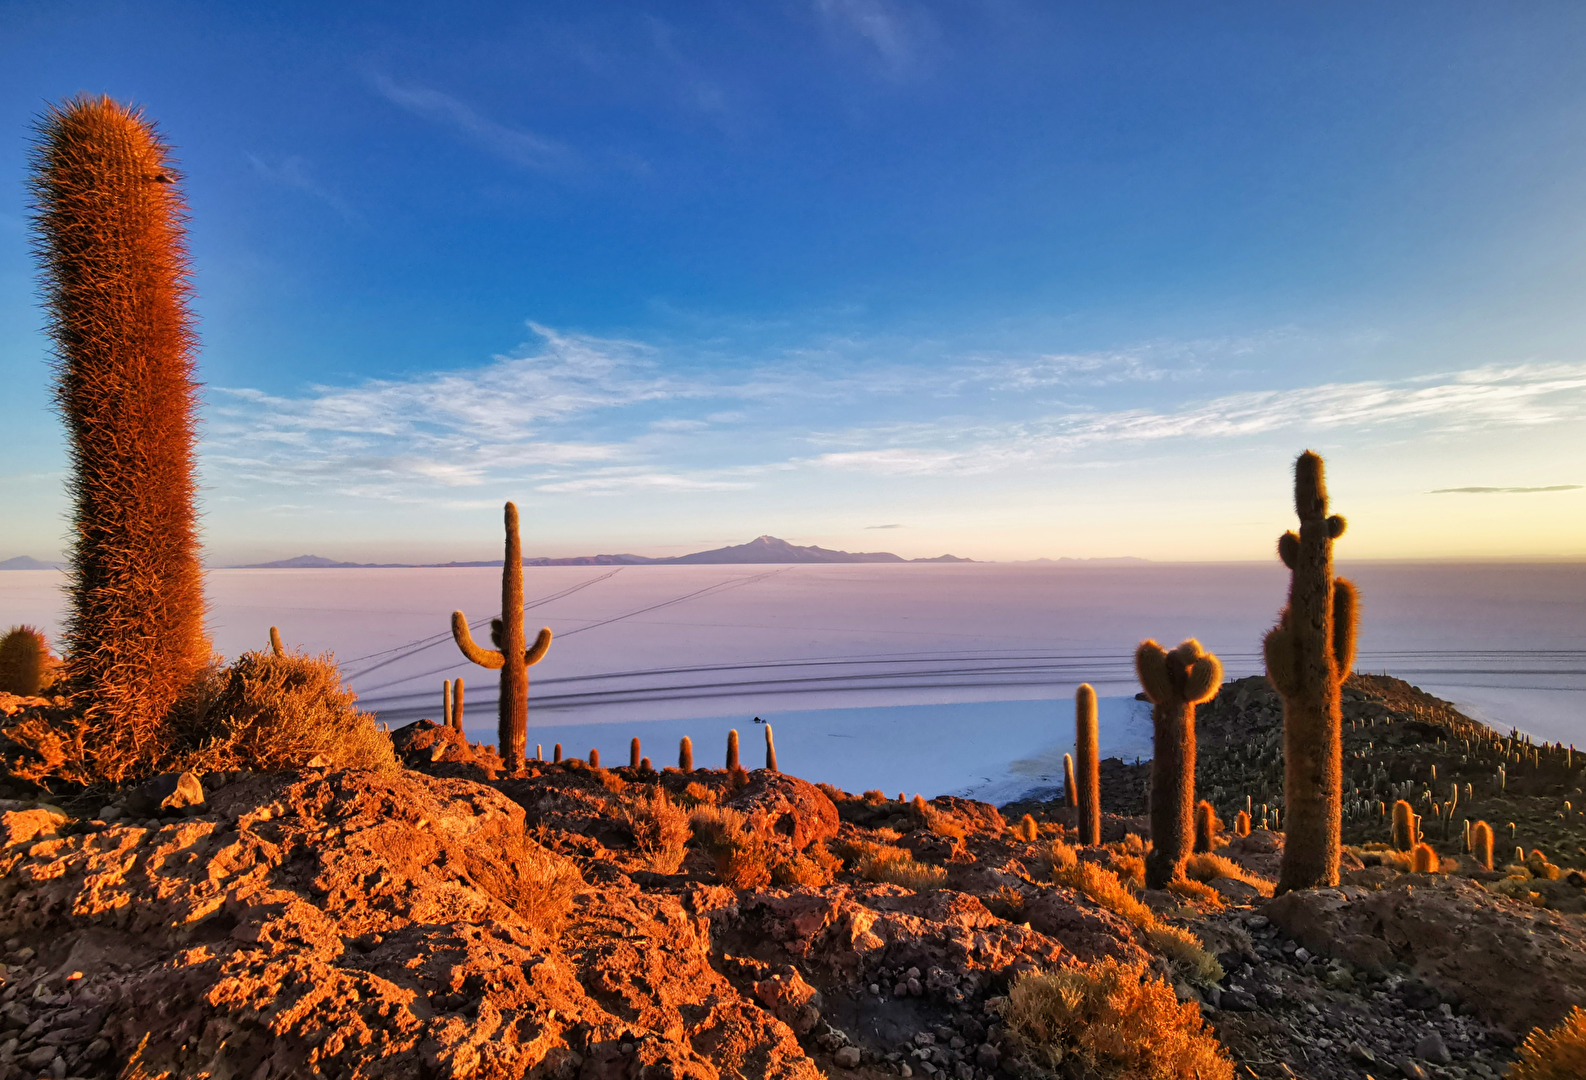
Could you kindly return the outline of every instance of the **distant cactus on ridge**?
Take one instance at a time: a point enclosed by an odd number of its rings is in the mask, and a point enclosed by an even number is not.
[[[630,768],[638,768],[643,756],[641,752],[641,741],[639,737],[633,737],[630,742],[630,753],[629,764]]]
[[[735,729],[731,729],[728,734],[725,767],[727,771],[731,772],[740,768],[739,732]]]
[[[1285,777],[1286,837],[1277,892],[1338,884],[1341,847],[1342,793],[1341,688],[1353,666],[1358,618],[1358,598],[1351,582],[1333,576],[1333,541],[1345,532],[1345,518],[1329,514],[1323,462],[1319,456],[1307,450],[1296,460],[1294,494],[1300,532],[1286,532],[1278,542],[1278,555],[1291,572],[1289,597],[1277,626],[1266,635],[1264,650],[1268,680],[1283,701]]]
[[[527,668],[543,660],[552,640],[552,632],[548,627],[541,630],[532,646],[526,646],[524,622],[523,570],[518,511],[514,503],[508,501],[503,508],[506,534],[502,582],[502,615],[491,622],[491,638],[497,649],[486,650],[474,643],[465,614],[461,610],[452,612],[451,626],[453,637],[459,648],[470,661],[487,669],[501,671],[498,707],[498,739],[501,755],[510,774],[522,770],[526,748],[527,708],[529,685]]]
[[[688,736],[684,736],[680,739],[679,754],[679,769],[684,772],[692,772],[694,768],[692,740]]]
[[[1145,695],[1153,704],[1153,751],[1150,813],[1153,848],[1146,856],[1146,887],[1160,890],[1183,876],[1184,864],[1191,853],[1196,748],[1195,733],[1195,706],[1214,697],[1222,680],[1222,665],[1216,656],[1203,651],[1195,639],[1188,639],[1169,652],[1153,640],[1142,641],[1136,652],[1136,670]]]
[[[771,724],[765,724],[765,769],[771,772],[778,772],[777,758],[772,728]]]

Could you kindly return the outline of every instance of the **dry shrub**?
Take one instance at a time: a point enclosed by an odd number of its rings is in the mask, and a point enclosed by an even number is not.
[[[523,835],[508,835],[495,845],[471,845],[466,858],[466,870],[475,885],[504,904],[530,925],[554,937],[564,926],[575,895],[585,884],[575,864]]]
[[[986,907],[999,918],[1009,921],[1022,921],[1024,916],[1025,898],[1022,892],[1010,885],[1002,885],[994,892],[982,899]]]
[[[1110,861],[1110,868],[1118,875],[1120,879],[1133,888],[1140,889],[1144,887],[1145,877],[1145,863],[1142,857],[1131,854],[1113,855]]]
[[[873,851],[860,857],[857,870],[859,875],[870,881],[896,884],[917,892],[940,888],[946,881],[947,869],[919,863],[907,850],[889,845],[872,845]]]
[[[916,795],[911,808],[914,816],[923,826],[933,833],[954,840],[963,840],[967,834],[966,829],[950,815],[927,803],[921,795]]]
[[[747,816],[733,808],[703,805],[694,809],[688,819],[693,834],[710,852],[715,861],[718,876],[723,883],[735,889],[759,888],[771,883],[770,851],[764,839],[752,831]]]
[[[629,783],[613,771],[600,767],[594,767],[589,771],[597,779],[605,790],[614,794],[622,794],[628,789]]]
[[[1169,882],[1168,891],[1191,900],[1209,905],[1220,910],[1225,905],[1221,895],[1213,887],[1186,877]]]
[[[864,792],[861,797],[867,805],[879,807],[888,803],[889,801],[886,795],[878,789],[872,789]]]
[[[1127,832],[1123,840],[1114,844],[1105,845],[1109,850],[1113,850],[1119,853],[1143,857],[1149,849],[1149,844],[1138,834]]]
[[[705,805],[715,805],[717,798],[716,791],[696,781],[688,783],[679,796],[680,801],[686,806],[693,807]]]
[[[1507,1073],[1508,1080],[1579,1080],[1586,1075],[1586,1011],[1576,1005],[1559,1025],[1545,1032],[1540,1028],[1533,1029],[1520,1048],[1519,1057]]]
[[[1042,861],[1049,864],[1051,872],[1071,869],[1078,863],[1078,854],[1076,849],[1061,839],[1053,840],[1042,856]]]
[[[648,856],[650,868],[658,873],[671,874],[676,872],[685,855],[685,846],[691,834],[689,815],[669,798],[665,790],[658,787],[650,791],[624,800],[619,809],[619,815],[633,836],[635,847]]]
[[[1110,871],[1093,863],[1079,862],[1071,869],[1053,872],[1056,882],[1081,893],[1100,906],[1112,911],[1136,928],[1149,946],[1170,958],[1188,978],[1205,983],[1221,981],[1224,973],[1220,965],[1204,948],[1199,940],[1189,932],[1166,924]]]
[[[1534,879],[1557,880],[1563,875],[1560,867],[1549,862],[1543,852],[1534,848],[1525,859],[1524,865]]]
[[[748,772],[739,765],[728,771],[727,793],[729,797],[738,793],[747,787],[749,780]]]
[[[830,884],[836,871],[841,868],[841,861],[821,844],[816,843],[803,853],[796,853],[789,859],[778,862],[771,867],[771,883],[784,887],[818,887]]]
[[[303,767],[319,757],[331,768],[389,770],[397,767],[390,737],[376,728],[373,716],[355,709],[356,693],[344,686],[333,656],[249,651],[242,654],[231,667],[217,672],[218,688],[203,696],[179,722],[189,751],[179,755],[179,767],[196,771],[249,770],[269,772]]]
[[[1122,1080],[1234,1080],[1234,1067],[1213,1036],[1207,1033],[1199,1009],[1192,1003],[1180,1004],[1168,984],[1149,975],[1143,962],[1127,964],[1108,958],[1091,965],[1024,977],[1013,984],[1003,1010],[1006,1032],[1023,1057],[1048,1076],[1058,1075],[1066,1057],[1077,1056],[1092,1073]]]
[[[1240,881],[1254,888],[1263,896],[1271,897],[1275,888],[1273,883],[1251,872],[1224,856],[1211,853],[1197,853],[1191,855],[1186,863],[1185,871],[1187,879],[1203,883],[1222,878]]]

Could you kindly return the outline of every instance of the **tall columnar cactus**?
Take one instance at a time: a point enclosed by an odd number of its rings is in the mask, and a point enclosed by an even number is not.
[[[458,732],[462,733],[464,729],[463,721],[465,702],[465,680],[459,677],[453,681],[451,708],[448,719],[449,725]]]
[[[692,742],[690,737],[684,736],[680,739],[679,752],[679,769],[683,772],[692,772],[694,767]]]
[[[1073,758],[1071,754],[1065,753],[1063,757],[1064,771],[1064,791],[1065,805],[1071,808],[1077,808],[1079,804]]]
[[[1411,851],[1416,841],[1415,815],[1410,803],[1404,800],[1394,802],[1392,824],[1392,846],[1396,851]]]
[[[778,772],[777,758],[772,727],[770,724],[765,724],[765,769],[770,772]]]
[[[502,615],[491,622],[491,638],[497,649],[482,649],[473,641],[466,616],[462,611],[453,611],[451,621],[452,634],[459,648],[470,661],[484,668],[501,671],[498,707],[498,745],[508,772],[515,773],[522,768],[526,749],[527,709],[529,686],[527,669],[543,659],[553,639],[550,628],[542,628],[532,646],[526,647],[524,624],[523,569],[517,506],[507,501],[504,512],[506,537],[502,581]]]
[[[34,241],[55,355],[55,401],[67,427],[73,536],[64,640],[64,675],[85,706],[85,746],[98,773],[110,781],[155,762],[170,731],[168,714],[210,658],[195,506],[196,336],[189,308],[190,278],[179,177],[168,147],[141,113],[106,98],[82,96],[48,108],[39,123],[30,183],[35,202]]]
[[[1100,844],[1099,736],[1096,694],[1090,684],[1081,684],[1076,690],[1076,740],[1075,744],[1079,842],[1083,845],[1094,846]]]
[[[0,691],[21,696],[37,696],[46,686],[50,668],[48,646],[42,632],[31,626],[14,626],[0,640]]]
[[[738,769],[740,765],[740,755],[739,734],[736,729],[731,729],[728,734],[725,767],[728,772]]]
[[[1194,851],[1198,853],[1208,853],[1214,851],[1218,820],[1213,805],[1209,801],[1201,800],[1195,806],[1195,822]]]
[[[641,741],[639,737],[633,737],[630,742],[630,754],[629,767],[637,769],[643,756],[641,752]]]
[[[453,711],[452,688],[452,680],[443,680],[442,725],[450,725]]]
[[[1264,650],[1268,681],[1283,700],[1285,774],[1286,838],[1277,891],[1338,885],[1341,846],[1342,796],[1341,688],[1353,665],[1358,617],[1357,594],[1351,582],[1333,575],[1333,541],[1345,532],[1344,517],[1329,514],[1323,463],[1319,456],[1307,450],[1295,463],[1295,504],[1300,523],[1299,533],[1287,532],[1278,541],[1278,555],[1291,572],[1289,597],[1277,626],[1266,635]]]
[[[1183,875],[1184,864],[1191,852],[1196,746],[1194,720],[1195,706],[1214,697],[1221,683],[1222,667],[1217,657],[1202,650],[1198,642],[1190,638],[1169,652],[1152,640],[1143,641],[1136,651],[1136,669],[1144,692],[1153,705],[1153,752],[1150,814],[1153,846],[1146,859],[1146,887],[1159,890]]]

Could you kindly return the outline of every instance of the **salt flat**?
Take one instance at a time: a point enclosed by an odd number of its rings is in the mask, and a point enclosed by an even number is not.
[[[759,751],[752,716],[773,721],[785,769],[854,787],[1004,794],[1050,775],[1071,737],[1071,695],[1079,682],[1092,682],[1103,698],[1104,752],[1148,755],[1149,734],[1133,704],[1132,649],[1145,636],[1171,644],[1192,635],[1221,656],[1231,676],[1259,673],[1259,640],[1283,603],[1287,574],[1276,561],[1264,563],[1101,566],[996,564],[570,567],[525,570],[530,626],[550,625],[557,637],[547,659],[531,671],[531,743],[562,741],[579,756],[596,744],[608,759],[625,760],[628,737],[638,733],[660,763],[671,760],[680,733],[695,738],[701,764],[714,760],[727,726],[740,727],[750,762]],[[1359,667],[1405,677],[1498,725],[1519,727],[1541,738],[1586,742],[1586,564],[1376,564],[1342,566],[1361,588],[1364,610]],[[439,713],[440,681],[461,675],[468,681],[468,726],[488,742],[493,724],[495,675],[466,663],[449,639],[448,616],[457,607],[479,624],[499,610],[499,569],[219,570],[208,573],[211,634],[223,655],[263,647],[271,624],[294,646],[335,653],[366,706],[394,724]],[[55,634],[61,614],[60,575],[49,570],[0,573],[0,623],[32,622]]]

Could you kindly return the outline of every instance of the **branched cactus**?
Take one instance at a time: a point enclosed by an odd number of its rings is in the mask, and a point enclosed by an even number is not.
[[[1300,523],[1299,533],[1287,532],[1279,539],[1278,554],[1291,573],[1289,598],[1277,626],[1266,635],[1264,650],[1268,680],[1284,703],[1286,839],[1277,891],[1338,885],[1341,846],[1342,794],[1341,688],[1353,665],[1358,617],[1357,594],[1351,582],[1333,576],[1333,541],[1345,532],[1345,518],[1329,514],[1322,458],[1307,450],[1295,464],[1295,504]]]
[[[190,270],[183,224],[185,209],[169,148],[140,113],[103,97],[81,97],[48,108],[38,124],[30,184],[35,201],[34,242],[56,360],[55,401],[67,428],[73,536],[64,639],[64,676],[84,704],[84,750],[101,778],[114,781],[155,763],[173,735],[168,716],[210,658],[195,506],[196,336],[189,308]]]
[[[731,772],[740,768],[739,732],[735,729],[731,729],[728,736],[725,764],[726,771]]]
[[[1491,826],[1484,820],[1479,820],[1471,827],[1471,849],[1473,857],[1481,868],[1488,871],[1493,870],[1494,850],[1494,835]]]
[[[680,739],[679,754],[679,769],[684,772],[692,772],[694,768],[692,741],[690,737],[685,736]]]
[[[1394,803],[1392,825],[1392,847],[1398,851],[1411,851],[1417,840],[1415,817],[1411,804],[1404,800],[1399,800]]]
[[[778,773],[777,758],[772,727],[770,724],[765,724],[765,767],[767,771]]]
[[[451,627],[455,643],[470,661],[484,668],[501,671],[498,710],[498,739],[501,755],[510,774],[523,768],[526,747],[527,709],[529,686],[527,669],[543,659],[553,639],[550,628],[542,628],[533,645],[526,646],[524,623],[523,572],[518,511],[514,503],[506,502],[504,515],[506,532],[502,585],[502,615],[491,622],[491,638],[496,649],[483,649],[474,643],[465,614],[461,611],[452,612]]]
[[[35,696],[48,687],[51,675],[50,653],[42,631],[30,626],[14,626],[0,640],[0,691],[21,696]]]
[[[643,756],[641,752],[641,741],[639,737],[633,737],[630,742],[630,752],[629,767],[637,769]]]
[[[1218,823],[1214,807],[1209,801],[1201,800],[1196,804],[1195,815],[1195,830],[1194,851],[1198,853],[1209,853],[1215,851],[1215,837]]]
[[[1077,808],[1079,804],[1073,758],[1071,754],[1065,753],[1063,758],[1064,768],[1064,790],[1065,804],[1071,808]]]
[[[1169,652],[1152,640],[1143,641],[1136,651],[1136,671],[1147,698],[1153,703],[1153,752],[1150,812],[1153,848],[1146,856],[1146,887],[1159,890],[1183,876],[1184,864],[1191,852],[1196,748],[1194,718],[1196,705],[1214,697],[1222,680],[1222,665],[1216,656],[1204,652],[1196,640],[1188,639]]]
[[[1099,737],[1096,694],[1090,684],[1081,684],[1076,690],[1076,731],[1075,752],[1077,760],[1076,786],[1078,811],[1078,840],[1081,845],[1094,846],[1100,844]]]

